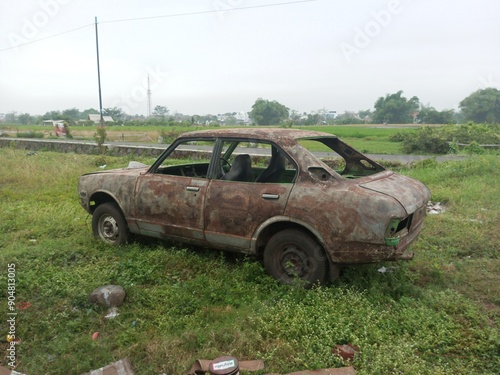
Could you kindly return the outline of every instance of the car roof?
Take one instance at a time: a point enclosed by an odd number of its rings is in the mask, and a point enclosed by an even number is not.
[[[335,135],[323,132],[296,129],[280,128],[231,128],[225,129],[218,129],[202,130],[185,133],[180,135],[180,138],[215,138],[219,137],[232,138],[247,138],[259,140],[274,140],[276,141],[280,139],[295,139],[321,137],[331,137],[336,138]]]

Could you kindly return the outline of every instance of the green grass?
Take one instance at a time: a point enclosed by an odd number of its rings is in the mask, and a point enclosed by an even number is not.
[[[346,268],[337,283],[307,291],[280,285],[266,274],[258,260],[237,255],[145,239],[120,248],[109,247],[92,238],[89,217],[79,205],[76,189],[77,177],[82,173],[99,170],[98,166],[121,167],[136,157],[121,158],[41,152],[29,157],[25,151],[0,148],[0,292],[1,332],[6,332],[7,264],[16,263],[16,301],[32,303],[27,309],[17,311],[16,334],[22,340],[17,351],[18,371],[28,374],[80,374],[125,357],[130,359],[137,374],[184,374],[198,358],[208,359],[228,354],[242,359],[265,359],[267,369],[255,375],[348,365],[330,352],[335,345],[351,342],[362,350],[352,363],[358,374],[496,374],[500,365],[500,338],[498,328],[500,317],[500,268],[498,223],[500,219],[499,158],[495,156],[472,157],[466,161],[438,164],[431,160],[403,169],[402,173],[418,178],[430,187],[433,200],[447,203],[445,214],[426,217],[426,228],[413,248],[417,257],[410,262],[384,264],[391,272],[379,273],[380,264]],[[88,296],[96,287],[111,283],[123,285],[128,295],[115,320],[105,319],[106,310],[89,304]],[[0,351],[5,352],[7,344],[0,340]],[[94,341],[90,336],[97,331],[101,335]],[[7,360],[2,356],[0,364],[7,367]],[[152,159],[138,159],[150,164]]]
[[[411,128],[378,128],[363,126],[345,126],[318,126],[296,127],[309,130],[321,131],[337,135],[344,141],[356,149],[365,153],[388,154],[398,154],[402,153],[400,142],[396,142],[390,141],[390,137],[397,133],[405,133],[415,131]],[[143,142],[156,142],[159,135],[163,134],[165,141],[171,142],[180,134],[186,132],[203,129],[207,129],[212,127],[182,126],[108,126],[106,129],[108,135],[108,139],[115,141],[122,140],[122,133],[124,141]],[[19,125],[0,125],[0,130],[10,131],[46,133],[47,138],[53,129],[49,126]],[[70,129],[71,133],[75,139],[88,139],[93,140],[93,134],[96,129],[92,127],[72,126]]]

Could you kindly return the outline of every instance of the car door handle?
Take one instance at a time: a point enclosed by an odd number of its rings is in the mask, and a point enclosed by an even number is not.
[[[277,194],[272,194],[264,193],[263,195],[262,193],[262,198],[268,200],[275,200],[279,199],[279,195]]]
[[[196,192],[197,192],[201,189],[198,187],[189,186],[185,188],[187,189],[185,190]]]

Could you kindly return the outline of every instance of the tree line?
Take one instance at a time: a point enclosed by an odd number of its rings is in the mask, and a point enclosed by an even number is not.
[[[479,89],[463,99],[459,105],[461,111],[447,110],[439,111],[429,105],[422,104],[417,96],[406,98],[401,91],[380,97],[374,102],[374,109],[338,114],[324,110],[320,110],[309,113],[300,113],[287,107],[277,101],[258,98],[253,105],[248,115],[253,123],[259,125],[289,125],[348,124],[368,123],[405,124],[411,123],[426,124],[438,124],[461,123],[468,122],[496,124],[500,123],[500,90],[493,88]],[[242,122],[237,117],[235,112],[221,115],[169,115],[168,107],[159,105],[154,108],[151,118],[141,115],[127,115],[120,107],[107,108],[103,109],[103,115],[112,117],[118,124],[129,123],[136,125],[147,124],[172,125],[181,124],[219,124],[236,125]],[[50,111],[41,116],[33,116],[28,113],[17,114],[16,112],[7,113],[4,119],[6,123],[33,124],[39,124],[46,120],[65,120],[69,125],[78,122],[85,122],[90,114],[100,114],[97,110],[92,108],[81,111],[75,107],[61,111]]]
[[[445,110],[439,111],[429,105],[422,104],[417,96],[407,99],[401,91],[378,98],[374,105],[374,110],[368,110],[348,113],[338,116],[333,116],[324,110],[311,114],[300,114],[295,111],[291,111],[281,103],[260,98],[256,100],[249,115],[254,122],[259,125],[268,125],[286,123],[293,125],[313,125],[322,123],[337,124],[369,123],[404,124],[412,123],[427,124],[439,124],[460,123],[470,121],[478,123],[485,123],[496,124],[500,123],[500,90],[493,88],[487,88],[482,90],[478,90],[462,100],[459,105],[461,111],[457,113],[453,110]]]

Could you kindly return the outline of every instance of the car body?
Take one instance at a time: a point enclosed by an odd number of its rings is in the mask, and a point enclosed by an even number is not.
[[[430,193],[423,183],[389,170],[355,150],[333,135],[321,132],[279,128],[241,128],[198,131],[183,134],[150,166],[136,165],[126,168],[80,175],[78,189],[82,207],[93,216],[92,225],[94,235],[112,245],[127,243],[129,233],[181,241],[191,244],[263,256],[265,269],[279,280],[289,284],[298,278],[304,280],[305,286],[335,278],[341,265],[412,259],[413,255],[406,250],[422,230]]]

